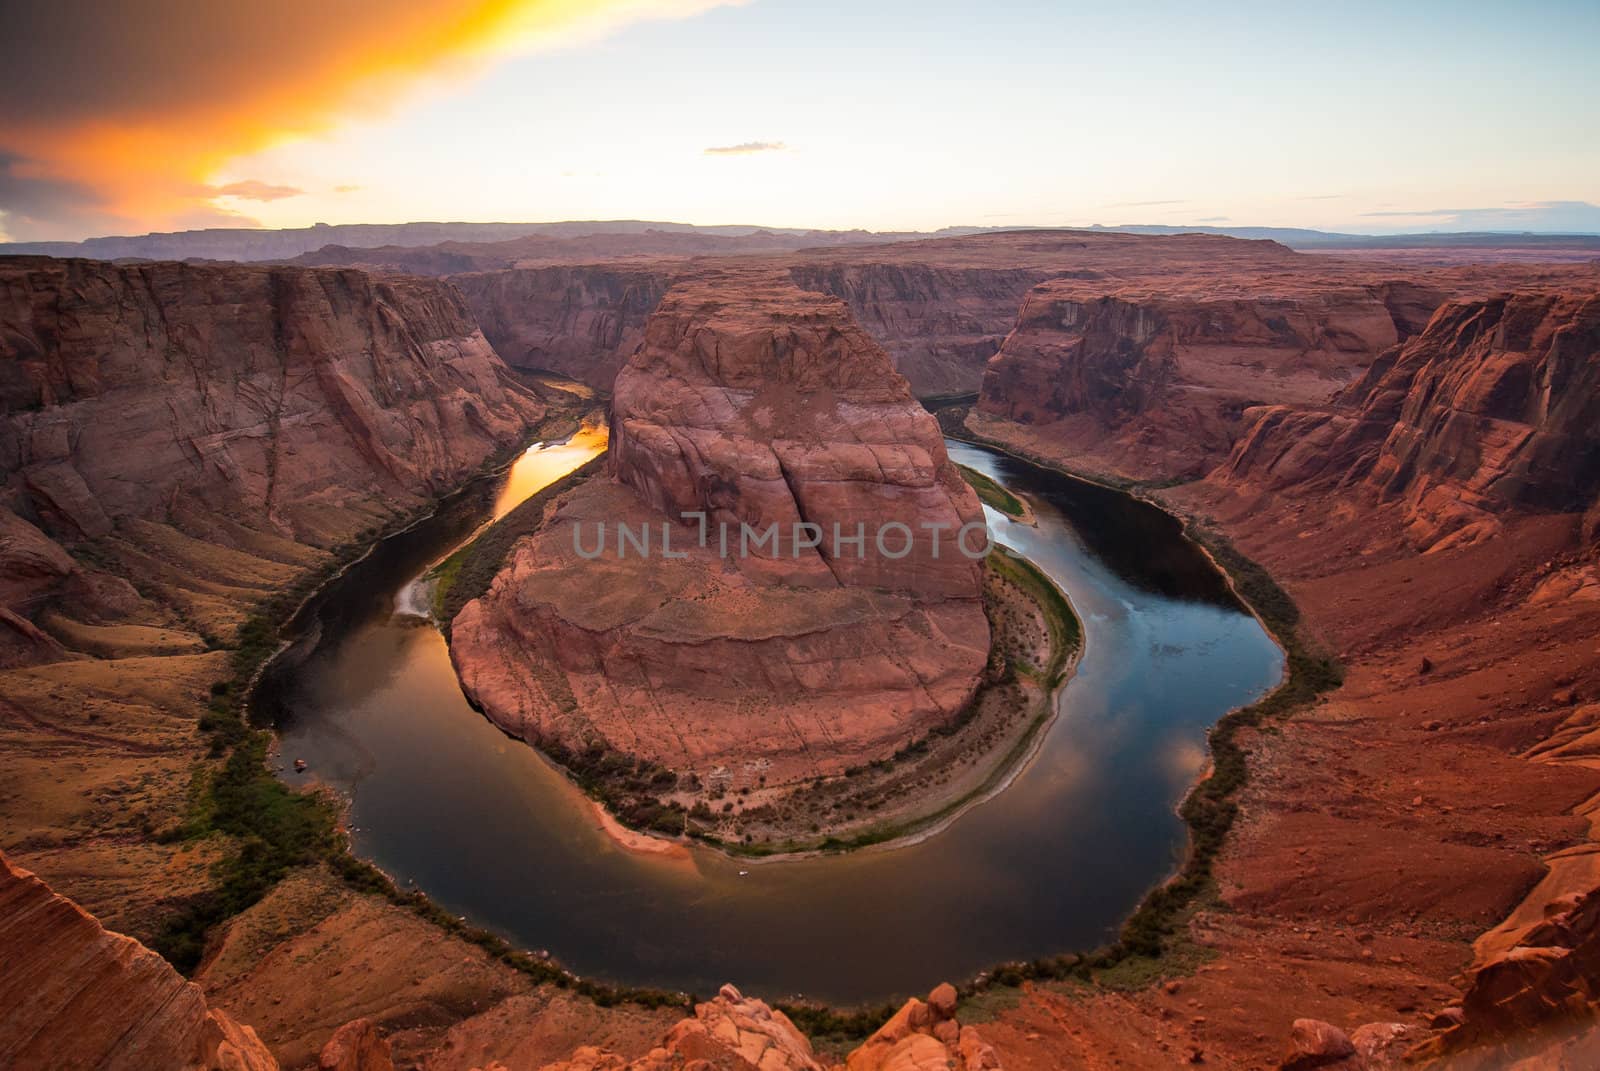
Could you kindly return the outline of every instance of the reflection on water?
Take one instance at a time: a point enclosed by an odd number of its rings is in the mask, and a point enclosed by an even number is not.
[[[495,497],[491,519],[498,520],[527,498],[578,467],[606,448],[609,430],[604,426],[586,426],[564,442],[532,445],[515,461]]]
[[[1069,593],[1086,624],[1087,648],[1035,759],[1007,790],[923,843],[886,852],[753,864],[696,849],[687,861],[627,853],[602,833],[590,804],[530,748],[503,736],[464,702],[437,630],[393,613],[393,593],[517,494],[494,487],[470,491],[428,531],[389,541],[302,616],[303,639],[267,678],[257,701],[281,725],[284,761],[303,756],[314,775],[351,795],[355,849],[404,883],[413,881],[446,907],[595,977],[709,993],[726,980],[769,998],[803,994],[846,1003],[922,992],[997,962],[1097,945],[1181,856],[1186,833],[1172,811],[1202,758],[1205,729],[1223,713],[1271,688],[1281,672],[1278,651],[1171,520],[1151,507],[976,447],[951,442],[951,455],[1032,499],[1037,529],[988,513],[995,539],[1028,555]]]

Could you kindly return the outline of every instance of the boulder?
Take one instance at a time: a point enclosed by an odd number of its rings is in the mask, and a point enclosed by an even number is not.
[[[389,1041],[380,1035],[376,1023],[366,1017],[349,1022],[338,1028],[319,1054],[318,1071],[394,1071]]]
[[[1301,1018],[1294,1021],[1291,1032],[1291,1049],[1280,1065],[1281,1071],[1311,1071],[1315,1069],[1333,1067],[1356,1055],[1356,1050],[1349,1036],[1336,1026],[1319,1020]]]

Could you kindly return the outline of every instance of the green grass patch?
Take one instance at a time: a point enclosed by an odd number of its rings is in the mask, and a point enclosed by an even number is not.
[[[1059,683],[1069,660],[1080,651],[1083,640],[1082,624],[1064,594],[1033,562],[1003,547],[997,546],[987,559],[988,566],[1019,586],[1043,609],[1052,640],[1052,659],[1043,672],[1047,684],[1052,688]]]
[[[1027,512],[1025,506],[1015,495],[990,477],[974,469],[958,464],[957,467],[966,481],[975,491],[982,502],[1011,518],[1020,520],[1026,518]]]

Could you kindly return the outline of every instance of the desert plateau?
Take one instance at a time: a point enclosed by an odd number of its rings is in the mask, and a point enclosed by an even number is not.
[[[65,4],[0,0],[0,1071],[1590,1071],[1600,1063],[1600,97],[1592,2],[1215,7],[671,0]]]

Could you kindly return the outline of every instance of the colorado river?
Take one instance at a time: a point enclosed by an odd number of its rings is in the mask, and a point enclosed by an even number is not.
[[[581,442],[531,451],[508,479],[471,488],[430,522],[385,542],[305,609],[294,649],[272,666],[257,694],[258,711],[279,725],[283,763],[304,757],[309,774],[349,796],[354,851],[446,907],[531,949],[547,949],[573,970],[599,979],[709,993],[726,980],[767,998],[803,995],[844,1004],[907,995],[1005,961],[1097,946],[1182,857],[1187,833],[1173,809],[1204,763],[1205,732],[1221,715],[1272,688],[1282,673],[1280,651],[1169,516],[1124,495],[1057,475],[993,451],[951,441],[951,456],[1030,499],[1037,528],[988,513],[994,539],[1025,554],[1067,592],[1084,622],[1087,647],[1035,757],[1008,788],[924,841],[888,851],[751,864],[697,848],[685,859],[626,852],[600,829],[590,802],[530,747],[504,736],[465,703],[441,636],[430,623],[395,611],[398,593],[486,519],[586,461],[599,447]]]

